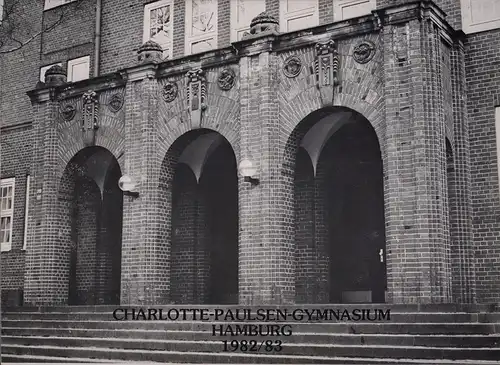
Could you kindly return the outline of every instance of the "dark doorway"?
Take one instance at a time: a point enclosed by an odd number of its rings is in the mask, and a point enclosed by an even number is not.
[[[191,304],[234,304],[238,302],[238,183],[236,161],[231,145],[220,134],[209,131],[198,131],[187,133],[188,141],[181,151],[175,168],[172,193],[172,216],[171,281],[171,298],[174,303]]]
[[[384,197],[383,186],[383,167],[378,139],[373,128],[367,120],[356,112],[340,107],[330,112],[312,113],[296,128],[300,139],[295,157],[294,196],[295,222],[296,301],[300,303],[326,303],[385,302],[386,282]]]
[[[79,152],[68,165],[63,176],[59,197],[59,203],[65,214],[64,223],[67,227],[62,230],[62,239],[66,241],[70,249],[69,282],[69,290],[68,301],[69,305],[79,305],[120,304],[121,264],[121,252],[123,201],[123,195],[118,186],[118,181],[121,175],[119,164],[109,151],[99,147],[89,147]]]
[[[332,302],[385,302],[386,276],[385,253],[384,200],[383,191],[382,165],[378,143],[373,131],[361,122],[346,125],[334,134],[327,143],[322,153],[328,161],[327,174],[327,191],[328,221],[330,248],[330,298]]]

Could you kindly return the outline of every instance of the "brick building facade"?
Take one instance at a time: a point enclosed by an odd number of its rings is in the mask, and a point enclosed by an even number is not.
[[[347,302],[427,303],[500,302],[500,206],[496,106],[500,105],[500,9],[494,0],[389,1],[313,0],[298,3],[291,0],[132,1],[88,0],[50,1],[16,6],[35,31],[65,11],[62,23],[16,52],[1,54],[1,150],[2,204],[2,299],[11,304],[312,303]],[[125,175],[136,185],[127,190],[118,180]]]

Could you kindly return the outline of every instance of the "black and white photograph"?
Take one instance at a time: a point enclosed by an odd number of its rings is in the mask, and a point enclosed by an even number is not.
[[[1,309],[0,363],[119,364],[305,364],[500,365],[500,0],[0,0],[0,263]]]

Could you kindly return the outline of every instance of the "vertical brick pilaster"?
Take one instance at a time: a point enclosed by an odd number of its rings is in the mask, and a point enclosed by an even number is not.
[[[242,224],[240,234],[240,303],[286,303],[295,301],[294,255],[293,198],[293,176],[283,176],[279,168],[279,156],[275,147],[279,142],[279,134],[277,88],[277,55],[264,51],[262,53],[242,58],[240,62],[241,82],[240,86],[241,94],[241,159],[248,157],[257,168],[261,184],[253,186],[240,180],[240,220]],[[257,42],[268,42],[270,39],[262,39]]]
[[[169,263],[166,259],[170,246],[161,241],[157,234],[163,217],[158,214],[158,187],[160,163],[156,159],[156,146],[157,100],[157,81],[154,77],[156,65],[148,64],[136,68],[129,71],[129,80],[127,86],[127,100],[125,118],[125,170],[122,174],[127,174],[137,181],[137,190],[140,194],[138,198],[124,197],[124,208],[122,250],[122,277],[121,302],[125,304],[132,304],[165,303],[168,299],[169,280],[164,279],[169,271]]]
[[[32,187],[30,224],[28,232],[27,255],[26,259],[25,296],[24,300],[26,304],[54,305],[67,303],[68,297],[69,257],[69,250],[63,250],[58,245],[61,233],[58,229],[58,219],[55,211],[58,197],[58,184],[56,172],[58,160],[57,126],[58,108],[58,102],[50,97],[52,92],[48,90],[42,90],[38,95],[43,101],[38,100],[35,106],[35,133],[37,142],[34,153],[37,157],[33,160],[32,171]]]
[[[388,193],[386,204],[387,254],[389,272],[388,287],[390,301],[397,303],[412,302],[448,302],[451,298],[451,283],[449,243],[449,230],[446,223],[447,208],[445,133],[443,110],[442,82],[440,68],[440,37],[432,22],[425,19],[411,21],[403,25],[389,25],[384,28],[385,80],[388,160],[385,181],[385,189]],[[415,257],[417,251],[420,257]]]
[[[462,40],[458,40],[451,51],[453,107],[454,147],[452,171],[450,177],[454,184],[450,184],[450,205],[451,247],[453,278],[452,284],[454,301],[464,303],[471,303],[476,301],[476,287],[474,261],[474,251],[472,229],[471,165],[469,131],[469,120],[467,111],[465,61],[464,46]]]

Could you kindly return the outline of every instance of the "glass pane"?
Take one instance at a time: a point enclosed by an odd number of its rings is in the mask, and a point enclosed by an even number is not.
[[[287,29],[289,32],[307,28],[312,27],[317,25],[313,16],[314,15],[310,15],[302,17],[288,20],[288,29]]]
[[[370,14],[371,10],[373,10],[373,3],[369,0],[364,1],[358,1],[350,3],[347,3],[341,7],[341,20],[353,18],[361,16]]]
[[[207,51],[214,49],[213,43],[213,39],[207,39],[209,40],[204,40],[192,43],[191,50],[192,53],[199,53]]]
[[[318,2],[317,0],[288,0],[287,3],[287,11],[289,12],[302,10],[317,6]]]
[[[500,19],[500,2],[497,0],[473,0],[475,1],[470,0],[471,6],[471,14],[473,23],[478,23],[491,21]]]
[[[215,18],[216,4],[211,0],[192,0],[192,35],[197,35],[212,31],[215,29]]]

